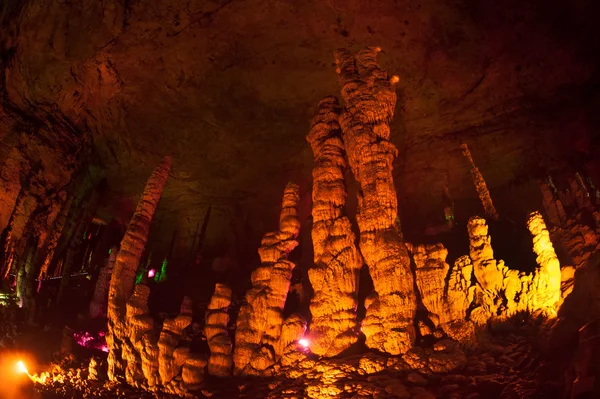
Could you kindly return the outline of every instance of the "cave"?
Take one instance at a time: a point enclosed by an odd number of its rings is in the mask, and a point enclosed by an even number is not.
[[[578,399],[600,397],[600,81],[600,4],[596,1],[387,0],[359,1],[114,0],[110,1],[4,0],[0,12],[0,399],[61,398],[187,398],[242,399],[342,398],[421,399],[547,398]]]

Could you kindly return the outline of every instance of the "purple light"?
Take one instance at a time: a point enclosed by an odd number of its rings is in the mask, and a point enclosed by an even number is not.
[[[156,270],[154,269],[150,269],[148,272],[148,278],[153,278],[155,276],[156,272]]]
[[[73,336],[75,340],[79,345],[87,348],[92,349],[100,350],[104,352],[109,352],[109,348],[106,342],[105,335],[103,331],[98,332],[96,337],[93,335],[86,331],[82,332],[75,332]]]
[[[300,339],[298,342],[299,346],[300,344],[303,348],[307,349],[309,348],[310,342],[308,339],[304,338]]]

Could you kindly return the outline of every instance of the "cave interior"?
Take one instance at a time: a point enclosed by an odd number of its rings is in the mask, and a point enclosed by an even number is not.
[[[186,397],[239,398],[452,398],[600,398],[600,33],[598,1],[387,0],[357,1],[117,0],[113,1],[5,0],[0,7],[0,398]]]

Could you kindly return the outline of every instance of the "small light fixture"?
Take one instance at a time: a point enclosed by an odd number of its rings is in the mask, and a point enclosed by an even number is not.
[[[19,360],[16,364],[16,368],[17,372],[22,373],[29,375],[28,371],[23,361]]]
[[[152,278],[155,277],[156,273],[156,270],[154,269],[150,269],[148,272],[148,278]]]

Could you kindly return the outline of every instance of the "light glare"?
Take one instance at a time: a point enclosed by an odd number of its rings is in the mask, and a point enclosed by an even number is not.
[[[28,371],[23,361],[19,360],[16,365],[17,371],[20,373],[28,374]]]

